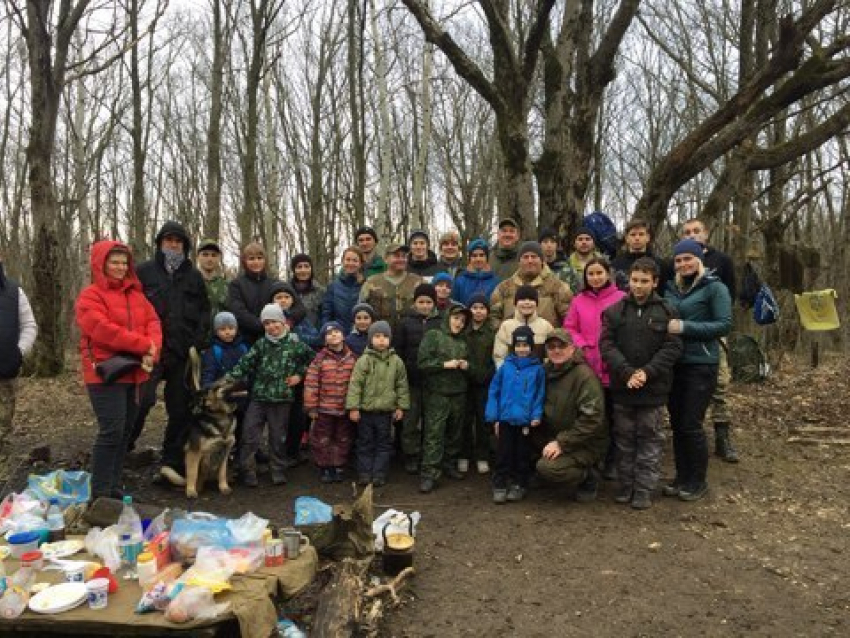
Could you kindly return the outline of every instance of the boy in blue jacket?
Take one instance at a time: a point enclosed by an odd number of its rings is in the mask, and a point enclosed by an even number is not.
[[[539,426],[543,412],[545,393],[545,373],[540,361],[533,353],[534,333],[528,326],[521,325],[512,332],[512,345],[513,353],[509,354],[491,382],[484,419],[493,423],[497,439],[496,465],[493,477],[493,501],[499,505],[508,501],[519,501],[524,498],[532,469],[530,463],[530,428]]]

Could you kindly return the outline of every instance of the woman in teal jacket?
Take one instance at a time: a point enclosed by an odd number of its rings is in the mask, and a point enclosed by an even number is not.
[[[703,427],[703,420],[717,381],[720,343],[719,339],[730,332],[732,324],[731,299],[727,288],[720,280],[707,272],[702,262],[704,248],[691,238],[675,244],[674,251],[675,280],[668,283],[664,298],[679,311],[680,319],[670,319],[668,332],[681,335],[685,352],[674,368],[673,382],[668,401],[668,409],[672,426],[676,473],[675,480],[662,491],[667,496],[675,496],[684,501],[697,501],[707,493],[708,444]]]

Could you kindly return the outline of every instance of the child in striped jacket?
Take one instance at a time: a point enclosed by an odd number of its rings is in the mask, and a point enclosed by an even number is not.
[[[310,430],[310,447],[319,472],[320,481],[326,483],[342,481],[353,441],[354,428],[345,409],[345,402],[350,379],[357,357],[345,343],[342,325],[334,320],[323,325],[320,334],[324,347],[317,355],[309,366],[306,375],[304,394],[304,407],[313,424]]]

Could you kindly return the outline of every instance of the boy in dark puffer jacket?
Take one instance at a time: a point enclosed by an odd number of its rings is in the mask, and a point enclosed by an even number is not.
[[[368,303],[357,303],[352,310],[352,329],[345,339],[346,344],[357,356],[361,355],[369,344],[368,333],[368,329],[376,319],[376,315],[374,309]]]

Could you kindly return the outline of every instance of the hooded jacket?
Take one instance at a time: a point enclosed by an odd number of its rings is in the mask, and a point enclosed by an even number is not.
[[[323,348],[309,365],[305,378],[304,393],[304,409],[308,412],[315,411],[336,416],[345,415],[345,402],[351,377],[357,357],[348,346],[343,345],[342,351],[336,352],[327,347]]]
[[[95,369],[96,364],[118,354],[130,354],[142,357],[148,353],[152,344],[156,347],[157,359],[163,344],[160,320],[154,308],[143,293],[129,249],[125,244],[115,241],[99,241],[92,246],[90,260],[92,283],[83,290],[78,297],[75,306],[76,321],[80,329],[80,348],[83,376],[85,384],[103,384]],[[127,251],[129,267],[123,280],[119,281],[107,277],[104,268],[108,254],[116,248]],[[118,380],[118,383],[140,384],[148,378],[148,374],[139,367]]]
[[[238,363],[239,359],[247,353],[249,348],[242,338],[238,334],[231,343],[224,342],[216,336],[213,336],[211,346],[204,353],[202,359],[201,387],[206,388],[213,384],[233,368]]]
[[[26,295],[15,281],[6,277],[2,262],[0,262],[0,379],[9,379],[14,378],[19,374],[23,361],[23,356],[33,347],[38,331],[34,315]]]
[[[628,292],[629,286],[629,271],[633,263],[639,258],[646,257],[655,261],[659,269],[659,279],[657,290],[662,291],[666,290],[666,284],[671,275],[671,267],[669,263],[654,254],[650,249],[643,253],[631,253],[626,251],[622,252],[615,256],[611,263],[613,278],[617,286],[623,291]]]
[[[186,230],[177,222],[169,221],[164,223],[156,237],[156,252],[154,258],[139,265],[136,271],[144,293],[156,311],[161,323],[163,337],[162,360],[164,365],[182,364],[188,357],[189,349],[193,346],[202,351],[207,345],[211,331],[210,306],[203,277],[190,260],[191,242]],[[162,239],[168,234],[178,235],[183,241],[185,259],[176,271],[169,274],[165,266],[165,256],[161,249]]]
[[[417,312],[414,308],[410,308],[400,323],[398,329],[393,332],[393,347],[405,365],[409,383],[415,386],[421,385],[422,378],[418,368],[418,351],[427,331],[439,329],[444,319],[439,313],[435,306],[429,315],[425,316]]]
[[[604,311],[599,348],[610,372],[610,389],[614,402],[622,405],[659,406],[665,405],[672,383],[674,366],[682,353],[683,347],[681,338],[668,332],[669,319],[678,317],[678,313],[654,292],[642,306],[631,295],[614,304]],[[642,368],[647,376],[647,383],[640,388],[629,389],[626,384],[633,373]]]
[[[338,321],[343,327],[344,334],[351,332],[353,324],[352,310],[358,302],[360,293],[363,283],[357,276],[339,273],[328,286],[322,302],[321,313],[321,325],[331,321]]]
[[[305,311],[307,320],[318,329],[320,325],[323,301],[326,294],[326,288],[317,283],[312,277],[307,285],[297,281],[294,275],[289,282],[298,293]]]
[[[541,421],[543,413],[545,390],[545,373],[540,361],[536,356],[520,357],[511,352],[506,358],[503,365],[498,369],[490,385],[484,418],[488,422],[497,422],[514,426],[527,426],[533,421]]]
[[[470,299],[477,294],[482,294],[489,300],[500,281],[491,270],[473,271],[475,270],[464,270],[456,276],[452,289],[452,298],[456,301],[468,307]]]
[[[526,318],[516,309],[513,319],[506,319],[500,326],[495,338],[493,350],[493,357],[496,367],[501,366],[510,351],[514,330],[521,325],[526,325],[531,328],[534,333],[534,352],[541,361],[545,355],[545,340],[554,329],[552,324],[539,316],[536,312]]]
[[[485,320],[482,326],[475,328],[471,322],[467,329],[466,335],[469,353],[468,359],[470,364],[469,373],[469,383],[480,386],[488,384],[495,373],[495,366],[493,358],[493,352],[496,332],[489,320]]]
[[[563,326],[571,335],[575,346],[582,349],[586,363],[594,370],[605,388],[609,385],[608,371],[600,354],[599,339],[602,327],[602,313],[607,308],[625,297],[625,293],[619,290],[612,282],[597,291],[588,288],[573,298]]]
[[[294,390],[285,381],[292,376],[303,376],[314,354],[310,348],[299,340],[292,338],[292,334],[287,334],[278,341],[274,342],[266,338],[259,339],[226,376],[230,379],[251,379],[251,400],[272,403],[291,403],[295,397]]]
[[[468,378],[468,372],[460,369],[444,369],[444,363],[451,360],[459,359],[468,360],[469,356],[466,338],[466,329],[457,334],[452,333],[450,327],[450,314],[446,313],[439,328],[427,331],[418,349],[417,364],[418,371],[424,378],[424,385],[426,392],[426,402],[428,394],[433,393],[445,396],[464,394],[467,390]]]
[[[345,404],[346,410],[360,410],[370,412],[391,412],[397,409],[410,410],[410,393],[404,364],[392,348],[380,352],[368,346],[357,360],[350,380]]]
[[[605,416],[604,393],[597,377],[585,363],[582,353],[577,350],[572,358],[559,367],[550,362],[545,365],[546,395],[542,430],[540,436],[548,440],[555,439],[564,453],[570,456],[584,466],[590,466],[604,458],[608,445],[608,426]]]
[[[731,299],[727,287],[716,277],[701,267],[697,277],[688,288],[678,278],[668,283],[664,298],[679,314],[682,322],[682,337],[684,344],[684,352],[679,364],[717,364],[719,360],[719,338],[729,334],[732,326],[732,316]]]

